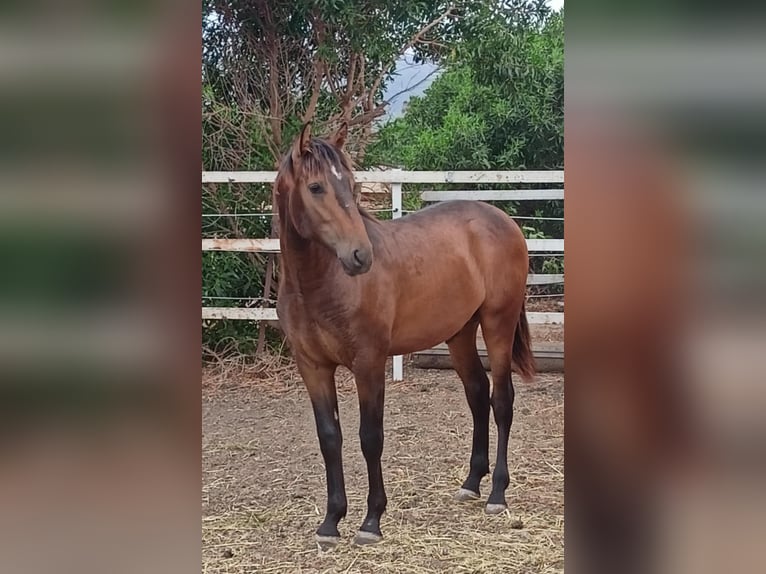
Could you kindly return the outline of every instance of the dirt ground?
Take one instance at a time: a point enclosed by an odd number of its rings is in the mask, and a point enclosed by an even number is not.
[[[486,516],[482,508],[490,489],[490,476],[482,484],[482,502],[458,503],[451,499],[467,474],[471,443],[472,422],[461,384],[454,371],[405,369],[405,382],[387,384],[383,468],[389,503],[381,525],[385,540],[376,546],[354,547],[350,543],[365,514],[367,486],[366,469],[359,443],[357,401],[349,373],[339,377],[339,407],[344,436],[344,464],[349,511],[340,528],[343,540],[333,551],[320,553],[312,536],[323,516],[326,494],[324,471],[308,396],[291,368],[284,369],[278,384],[248,381],[246,373],[238,375],[242,380],[205,385],[203,395],[203,573],[350,573],[499,572],[540,573],[563,572],[563,374],[540,374],[533,384],[522,384],[515,376],[516,402],[509,454],[511,481],[507,494],[510,510],[498,516]],[[495,423],[490,424],[491,454],[495,447]]]

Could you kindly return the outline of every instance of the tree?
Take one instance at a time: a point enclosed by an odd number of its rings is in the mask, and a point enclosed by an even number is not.
[[[517,22],[497,16],[485,22],[483,37],[474,37],[457,46],[445,70],[433,83],[423,97],[411,99],[403,117],[383,126],[378,135],[378,140],[370,150],[372,161],[402,165],[409,169],[455,170],[460,169],[560,169],[563,165],[563,14],[557,13],[538,21]]]
[[[362,155],[371,131],[372,122],[386,111],[382,92],[398,58],[407,50],[413,50],[422,57],[437,58],[445,45],[440,41],[454,32],[456,17],[456,4],[442,0],[423,0],[412,2],[396,2],[341,0],[204,0],[203,5],[203,81],[207,86],[204,114],[214,123],[221,104],[250,119],[240,144],[256,136],[274,161],[303,122],[315,120],[329,128],[344,119],[352,129],[353,155]]]

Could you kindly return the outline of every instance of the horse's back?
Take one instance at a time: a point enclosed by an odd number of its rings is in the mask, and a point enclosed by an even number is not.
[[[494,206],[484,202],[467,200],[454,200],[439,203],[425,208],[400,219],[389,222],[396,228],[416,228],[424,234],[436,233],[443,229],[449,229],[451,237],[458,241],[462,240],[474,234],[492,233],[498,241],[513,243],[523,241],[523,235],[517,224],[505,212]]]
[[[526,241],[520,228],[512,218],[496,207],[484,202],[464,200],[454,200],[434,205],[390,223],[392,233],[400,247],[400,252],[406,257],[414,251],[438,257],[456,256],[463,259],[472,272],[487,272],[498,264],[504,268],[514,267],[515,262],[525,269],[524,281],[528,264]],[[474,270],[471,261],[478,267]]]

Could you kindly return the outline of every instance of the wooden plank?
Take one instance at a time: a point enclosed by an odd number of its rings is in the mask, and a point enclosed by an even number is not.
[[[459,200],[499,201],[518,200],[564,200],[564,189],[536,190],[453,190],[437,191],[431,190],[422,192],[421,197],[422,201],[436,202],[440,201]]]
[[[428,369],[454,369],[449,353],[441,354],[431,354],[421,353],[412,356],[412,365],[417,368]],[[538,373],[553,372],[563,372],[565,364],[563,356],[538,355],[533,351],[535,357],[536,369]],[[485,370],[490,370],[490,365],[489,360],[487,356],[481,355],[480,360]]]
[[[259,238],[235,239],[217,238],[215,239],[202,239],[202,251],[258,252],[279,253],[279,239]],[[564,252],[564,239],[527,239],[528,250],[532,252]]]
[[[230,239],[218,238],[216,239],[202,239],[202,251],[219,251],[242,252],[257,252],[278,253],[280,250],[279,239],[264,238]]]
[[[228,307],[202,307],[202,319],[227,319],[250,320],[279,320],[275,308],[250,308]],[[530,324],[564,324],[564,313],[560,312],[527,312],[527,318]]]
[[[411,171],[387,170],[385,171],[354,171],[354,177],[357,182],[406,183],[560,183],[564,181],[564,171],[560,170],[540,171]],[[238,171],[222,172],[202,171],[202,183],[272,183],[276,177],[276,171]]]
[[[216,171],[202,171],[202,183],[273,183],[276,178],[277,171],[228,171],[224,172]]]
[[[564,172],[560,170],[538,171],[403,171],[391,170],[378,172],[373,171],[355,172],[355,180],[360,181],[369,181],[415,183],[559,183],[564,181]]]
[[[249,308],[227,307],[202,307],[202,319],[225,319],[242,320],[265,321],[275,321],[279,319],[275,308]]]
[[[564,344],[560,342],[532,342],[532,350],[536,357],[564,358]],[[442,343],[432,348],[414,353],[412,355],[446,355],[450,353],[446,343]],[[477,338],[477,350],[481,357],[487,355],[486,347],[482,338]]]
[[[564,344],[559,342],[532,342],[532,350],[538,372],[563,371],[564,367]],[[412,364],[419,368],[449,369],[453,368],[447,344],[440,344],[433,348],[412,354]],[[485,346],[482,338],[477,337],[477,348],[479,356],[484,368],[488,370],[490,366]]]
[[[552,342],[542,341],[532,343],[532,348],[541,356],[547,354],[551,356],[563,356],[564,346],[563,342]],[[447,343],[440,343],[429,349],[418,351],[413,354],[424,353],[437,353],[447,354],[449,351]],[[486,344],[480,332],[477,334],[476,343],[477,349],[480,354],[486,354]]]
[[[564,324],[564,312],[526,312],[527,319],[530,324]]]
[[[564,274],[529,274],[527,280],[527,285],[536,285],[559,284],[564,283]]]
[[[564,252],[564,239],[526,239],[529,252]]]

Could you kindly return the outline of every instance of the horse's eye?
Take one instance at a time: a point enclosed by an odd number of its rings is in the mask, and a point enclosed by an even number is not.
[[[324,191],[321,185],[317,183],[313,183],[308,186],[309,190],[312,194],[320,194]]]

